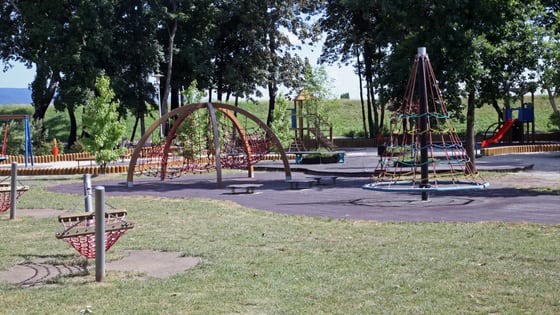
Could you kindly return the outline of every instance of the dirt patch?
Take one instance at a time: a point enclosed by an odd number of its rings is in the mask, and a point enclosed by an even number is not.
[[[156,278],[164,278],[169,277],[175,274],[180,273],[197,266],[201,261],[201,259],[196,257],[182,257],[179,253],[173,252],[163,252],[147,250],[125,250],[125,258],[120,260],[107,263],[106,268],[108,270],[139,273],[143,278],[147,278],[151,277]]]
[[[128,280],[131,278],[141,280],[152,278],[166,278],[193,268],[197,266],[202,260],[196,257],[184,257],[175,252],[165,252],[146,250],[126,250],[124,259],[107,263],[106,268],[106,272],[123,272],[134,276],[127,275]],[[95,274],[95,262],[90,266],[78,263],[61,263],[57,257],[42,257],[31,260],[28,260],[18,264],[5,271],[0,271],[0,281],[6,282],[10,284],[22,287],[40,287],[56,285],[56,279],[61,277],[84,278],[94,280],[91,276]]]
[[[559,174],[556,172],[549,172],[535,171],[533,172],[501,173],[492,176],[486,179],[491,183],[492,186],[505,187],[512,187],[520,189],[541,188],[556,188],[560,187],[560,183],[558,179]]]
[[[16,218],[21,217],[28,216],[39,219],[44,218],[57,217],[60,215],[65,213],[65,211],[63,210],[51,209],[16,209],[15,216],[16,214]],[[9,214],[9,210],[5,213]]]

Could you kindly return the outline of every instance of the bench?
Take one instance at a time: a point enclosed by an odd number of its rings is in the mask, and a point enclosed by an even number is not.
[[[80,166],[80,162],[88,161],[90,162],[90,166],[93,166],[93,161],[95,161],[95,157],[94,156],[90,156],[88,157],[79,157],[75,159],[78,163],[78,169]]]
[[[290,189],[292,190],[296,189],[300,189],[300,185],[306,185],[307,188],[311,188],[316,181],[317,180],[311,179],[292,179],[290,180],[286,180],[285,182],[290,184]]]
[[[308,176],[306,177],[315,180],[318,185],[321,185],[322,180],[323,182],[325,185],[324,180],[330,180],[332,185],[335,185],[336,183],[337,176]]]
[[[345,161],[345,151],[300,151],[298,152],[294,152],[295,156],[295,160],[296,164],[303,164],[304,156],[307,155],[313,155],[317,156],[318,162],[323,164],[323,160],[335,158],[337,163],[344,163]]]
[[[231,193],[234,194],[239,194],[243,193],[248,194],[253,194],[255,189],[263,186],[261,185],[263,184],[232,184],[227,186],[227,188],[231,189]],[[245,190],[241,192],[237,190]]]

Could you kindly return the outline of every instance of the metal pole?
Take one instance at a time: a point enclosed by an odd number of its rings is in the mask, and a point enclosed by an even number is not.
[[[96,272],[95,276],[96,282],[102,282],[105,277],[105,218],[105,188],[102,186],[97,186],[95,192],[95,216],[96,220],[95,229],[95,252],[96,250],[95,256]]]
[[[163,113],[162,110],[161,98],[161,94],[160,79],[164,76],[160,74],[154,74],[156,81],[155,83],[156,85],[158,104],[159,114],[159,118],[161,118]],[[159,136],[160,134],[160,139],[164,139],[164,132],[165,124],[163,121],[160,125]]]
[[[217,186],[222,188],[222,181],[221,158],[220,144],[219,140],[220,134],[218,129],[216,116],[214,108],[212,104],[208,102],[207,107],[209,111],[211,119],[214,138],[215,156],[216,169],[217,179]]]
[[[91,174],[84,174],[83,179],[84,196],[85,204],[85,211],[87,212],[91,212],[93,211],[92,206],[92,191],[91,178]]]
[[[17,190],[17,162],[12,162],[11,167],[11,184],[10,205],[10,220],[16,219],[15,218],[16,212]]]
[[[428,107],[427,96],[426,75],[425,62],[427,61],[426,48],[421,46],[418,50],[419,59],[418,74],[420,102],[420,115],[419,124],[421,155],[420,159],[421,165],[421,188],[425,188],[429,187],[428,156]],[[428,196],[427,192],[422,192],[422,200],[428,200]]]

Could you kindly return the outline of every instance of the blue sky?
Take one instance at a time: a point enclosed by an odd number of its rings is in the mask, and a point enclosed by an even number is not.
[[[332,93],[333,98],[337,98],[344,93],[350,93],[350,97],[353,99],[359,99],[359,87],[357,75],[354,74],[352,68],[349,66],[339,67],[335,65],[333,66],[324,66],[329,76],[332,80]],[[0,72],[0,88],[27,88],[28,86],[33,80],[35,74],[33,69],[28,69],[22,64],[15,64],[14,67],[6,72]],[[302,54],[308,57],[312,65],[316,66],[316,61],[320,54],[320,50],[307,47],[303,47]]]

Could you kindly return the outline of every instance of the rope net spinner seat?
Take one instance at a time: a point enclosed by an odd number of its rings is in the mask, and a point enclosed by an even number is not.
[[[11,185],[7,184],[4,184],[0,183],[0,212],[4,212],[11,208],[11,193],[12,189]],[[29,190],[29,186],[22,185],[18,185],[16,188],[16,200],[20,198],[25,192]]]
[[[61,239],[68,243],[82,255],[89,259],[95,258],[95,246],[96,242],[95,233],[95,224],[96,222],[95,213],[89,212],[79,214],[60,215],[57,219],[64,227],[64,231],[56,234],[56,238]],[[134,224],[125,220],[126,214],[126,210],[114,210],[105,212],[105,251],[109,250],[127,230],[133,228]]]

